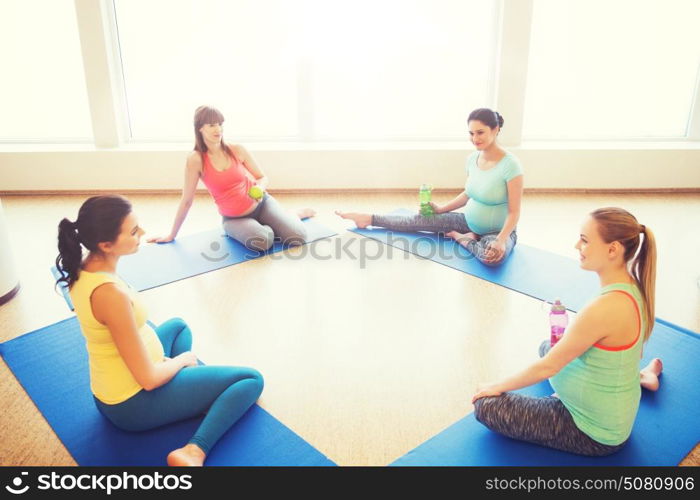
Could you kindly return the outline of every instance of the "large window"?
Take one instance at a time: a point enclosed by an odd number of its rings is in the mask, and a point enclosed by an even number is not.
[[[73,0],[3,0],[0,4],[0,66],[2,73],[0,80],[0,141],[7,142],[39,141],[46,142],[88,141],[92,136],[92,132],[75,9]]]
[[[700,3],[696,0],[535,0],[534,5],[523,133],[524,139],[576,139],[677,138],[685,136],[694,95],[700,57],[700,31],[697,26],[700,15]]]
[[[196,105],[211,103],[224,111],[229,137],[274,140],[343,140],[464,139],[469,110],[490,104],[491,97],[497,2],[458,0],[225,0],[114,0],[132,138],[136,140],[190,139],[192,115]]]
[[[494,106],[504,113],[513,140],[696,140],[700,123],[700,102],[696,102],[700,80],[700,0],[533,0],[532,20],[520,0],[0,0],[0,142],[92,142],[93,128],[103,145],[114,147],[125,141],[143,142],[192,141],[192,111],[201,104],[213,104],[225,113],[227,136],[230,140],[279,142],[390,141],[466,141],[466,115],[475,107]],[[521,68],[501,67],[500,53],[528,63]],[[498,96],[525,95],[524,102],[496,102]],[[87,88],[80,36],[87,51]],[[501,13],[507,13],[504,32],[500,33]]]

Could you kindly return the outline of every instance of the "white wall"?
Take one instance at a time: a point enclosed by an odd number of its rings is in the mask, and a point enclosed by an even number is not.
[[[464,166],[466,157],[473,150],[467,144],[436,147],[427,145],[337,148],[314,146],[267,146],[251,144],[247,146],[271,179],[270,189],[412,189],[427,181],[439,188],[459,188],[465,181]],[[130,148],[100,150],[92,147],[8,145],[0,150],[0,192],[32,191],[111,190],[155,190],[180,189],[182,182],[186,156],[192,147],[188,145],[136,149]],[[525,146],[509,149],[521,158],[525,171],[527,188],[554,189],[700,189],[700,145],[679,144],[675,145],[637,144],[629,147],[608,145],[600,147],[561,145],[555,147]]]
[[[168,190],[181,188],[185,158],[192,144],[148,145],[128,144],[123,90],[120,86],[117,47],[112,6],[107,0],[75,0],[95,139],[96,146],[71,145],[9,144],[0,145],[0,192],[96,190]],[[620,143],[529,144],[520,142],[533,0],[502,0],[499,7],[502,14],[497,32],[498,49],[495,56],[494,107],[508,119],[500,139],[509,149],[521,158],[526,174],[526,188],[559,189],[700,189],[700,84],[696,92],[687,141]],[[439,188],[459,188],[464,182],[464,162],[472,147],[466,143],[448,143],[355,144],[347,145],[312,143],[286,144],[245,144],[271,178],[271,189],[303,190],[308,189],[414,189],[425,181]]]

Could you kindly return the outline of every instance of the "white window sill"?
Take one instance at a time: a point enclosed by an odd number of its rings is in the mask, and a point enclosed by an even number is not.
[[[337,152],[354,151],[473,151],[473,146],[470,142],[409,141],[405,142],[242,142],[250,151],[333,151]],[[504,146],[514,151],[571,150],[616,150],[620,151],[651,150],[700,150],[700,141],[574,141],[560,142],[528,141],[516,147]],[[0,143],[0,153],[84,152],[186,152],[192,150],[194,144],[181,142],[161,143],[126,143],[114,148],[97,148],[93,144],[81,143]]]

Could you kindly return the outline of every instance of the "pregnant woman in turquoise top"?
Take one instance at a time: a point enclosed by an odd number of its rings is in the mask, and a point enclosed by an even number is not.
[[[424,216],[419,214],[407,216],[336,212],[341,217],[353,220],[358,227],[377,226],[396,231],[425,231],[441,233],[456,240],[482,263],[492,266],[502,263],[510,254],[517,240],[516,226],[519,219],[523,186],[523,171],[518,159],[498,144],[497,137],[504,122],[501,114],[486,108],[480,108],[469,114],[468,123],[471,140],[477,150],[467,159],[467,180],[464,191],[445,205],[431,204],[436,215]],[[453,211],[467,205],[464,214]]]
[[[540,347],[541,359],[519,373],[500,382],[481,388],[473,398],[476,419],[493,430],[510,437],[574,453],[592,456],[608,455],[620,449],[628,440],[638,411],[641,393],[640,386],[654,391],[658,389],[662,365],[659,359],[654,359],[640,373],[639,365],[644,343],[649,338],[654,322],[656,247],[652,231],[640,223],[628,212],[619,208],[604,208],[593,211],[583,225],[577,246],[582,268],[598,273],[601,291],[578,315],[561,340],[551,348],[547,339]],[[553,396],[537,398],[508,392],[536,384],[546,378],[556,392]]]

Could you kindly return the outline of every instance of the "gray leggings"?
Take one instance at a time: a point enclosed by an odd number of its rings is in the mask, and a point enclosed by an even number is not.
[[[464,233],[472,232],[465,220],[464,214],[455,212],[448,212],[427,217],[419,214],[411,215],[372,215],[372,226],[382,227],[392,231],[413,232],[424,231],[438,233],[446,233],[453,231]],[[473,240],[468,243],[466,249],[482,263],[489,266],[496,266],[502,263],[511,253],[517,241],[517,234],[514,229],[507,240],[504,254],[498,261],[490,262],[485,260],[488,245],[497,238],[498,232],[483,234],[477,242]]]
[[[299,218],[284,211],[280,204],[271,195],[267,194],[252,213],[241,217],[223,217],[223,229],[228,236],[244,244],[247,248],[257,251],[265,251],[271,247],[277,237],[285,244],[296,245],[305,243],[307,236],[307,231],[305,226]]]
[[[612,446],[603,444],[594,440],[577,427],[571,415],[559,398],[550,396],[537,398],[508,392],[500,396],[481,398],[475,402],[475,418],[490,429],[511,438],[577,454],[591,456],[604,456],[618,452],[627,442]],[[540,347],[540,355],[543,356],[549,349],[549,340]]]

